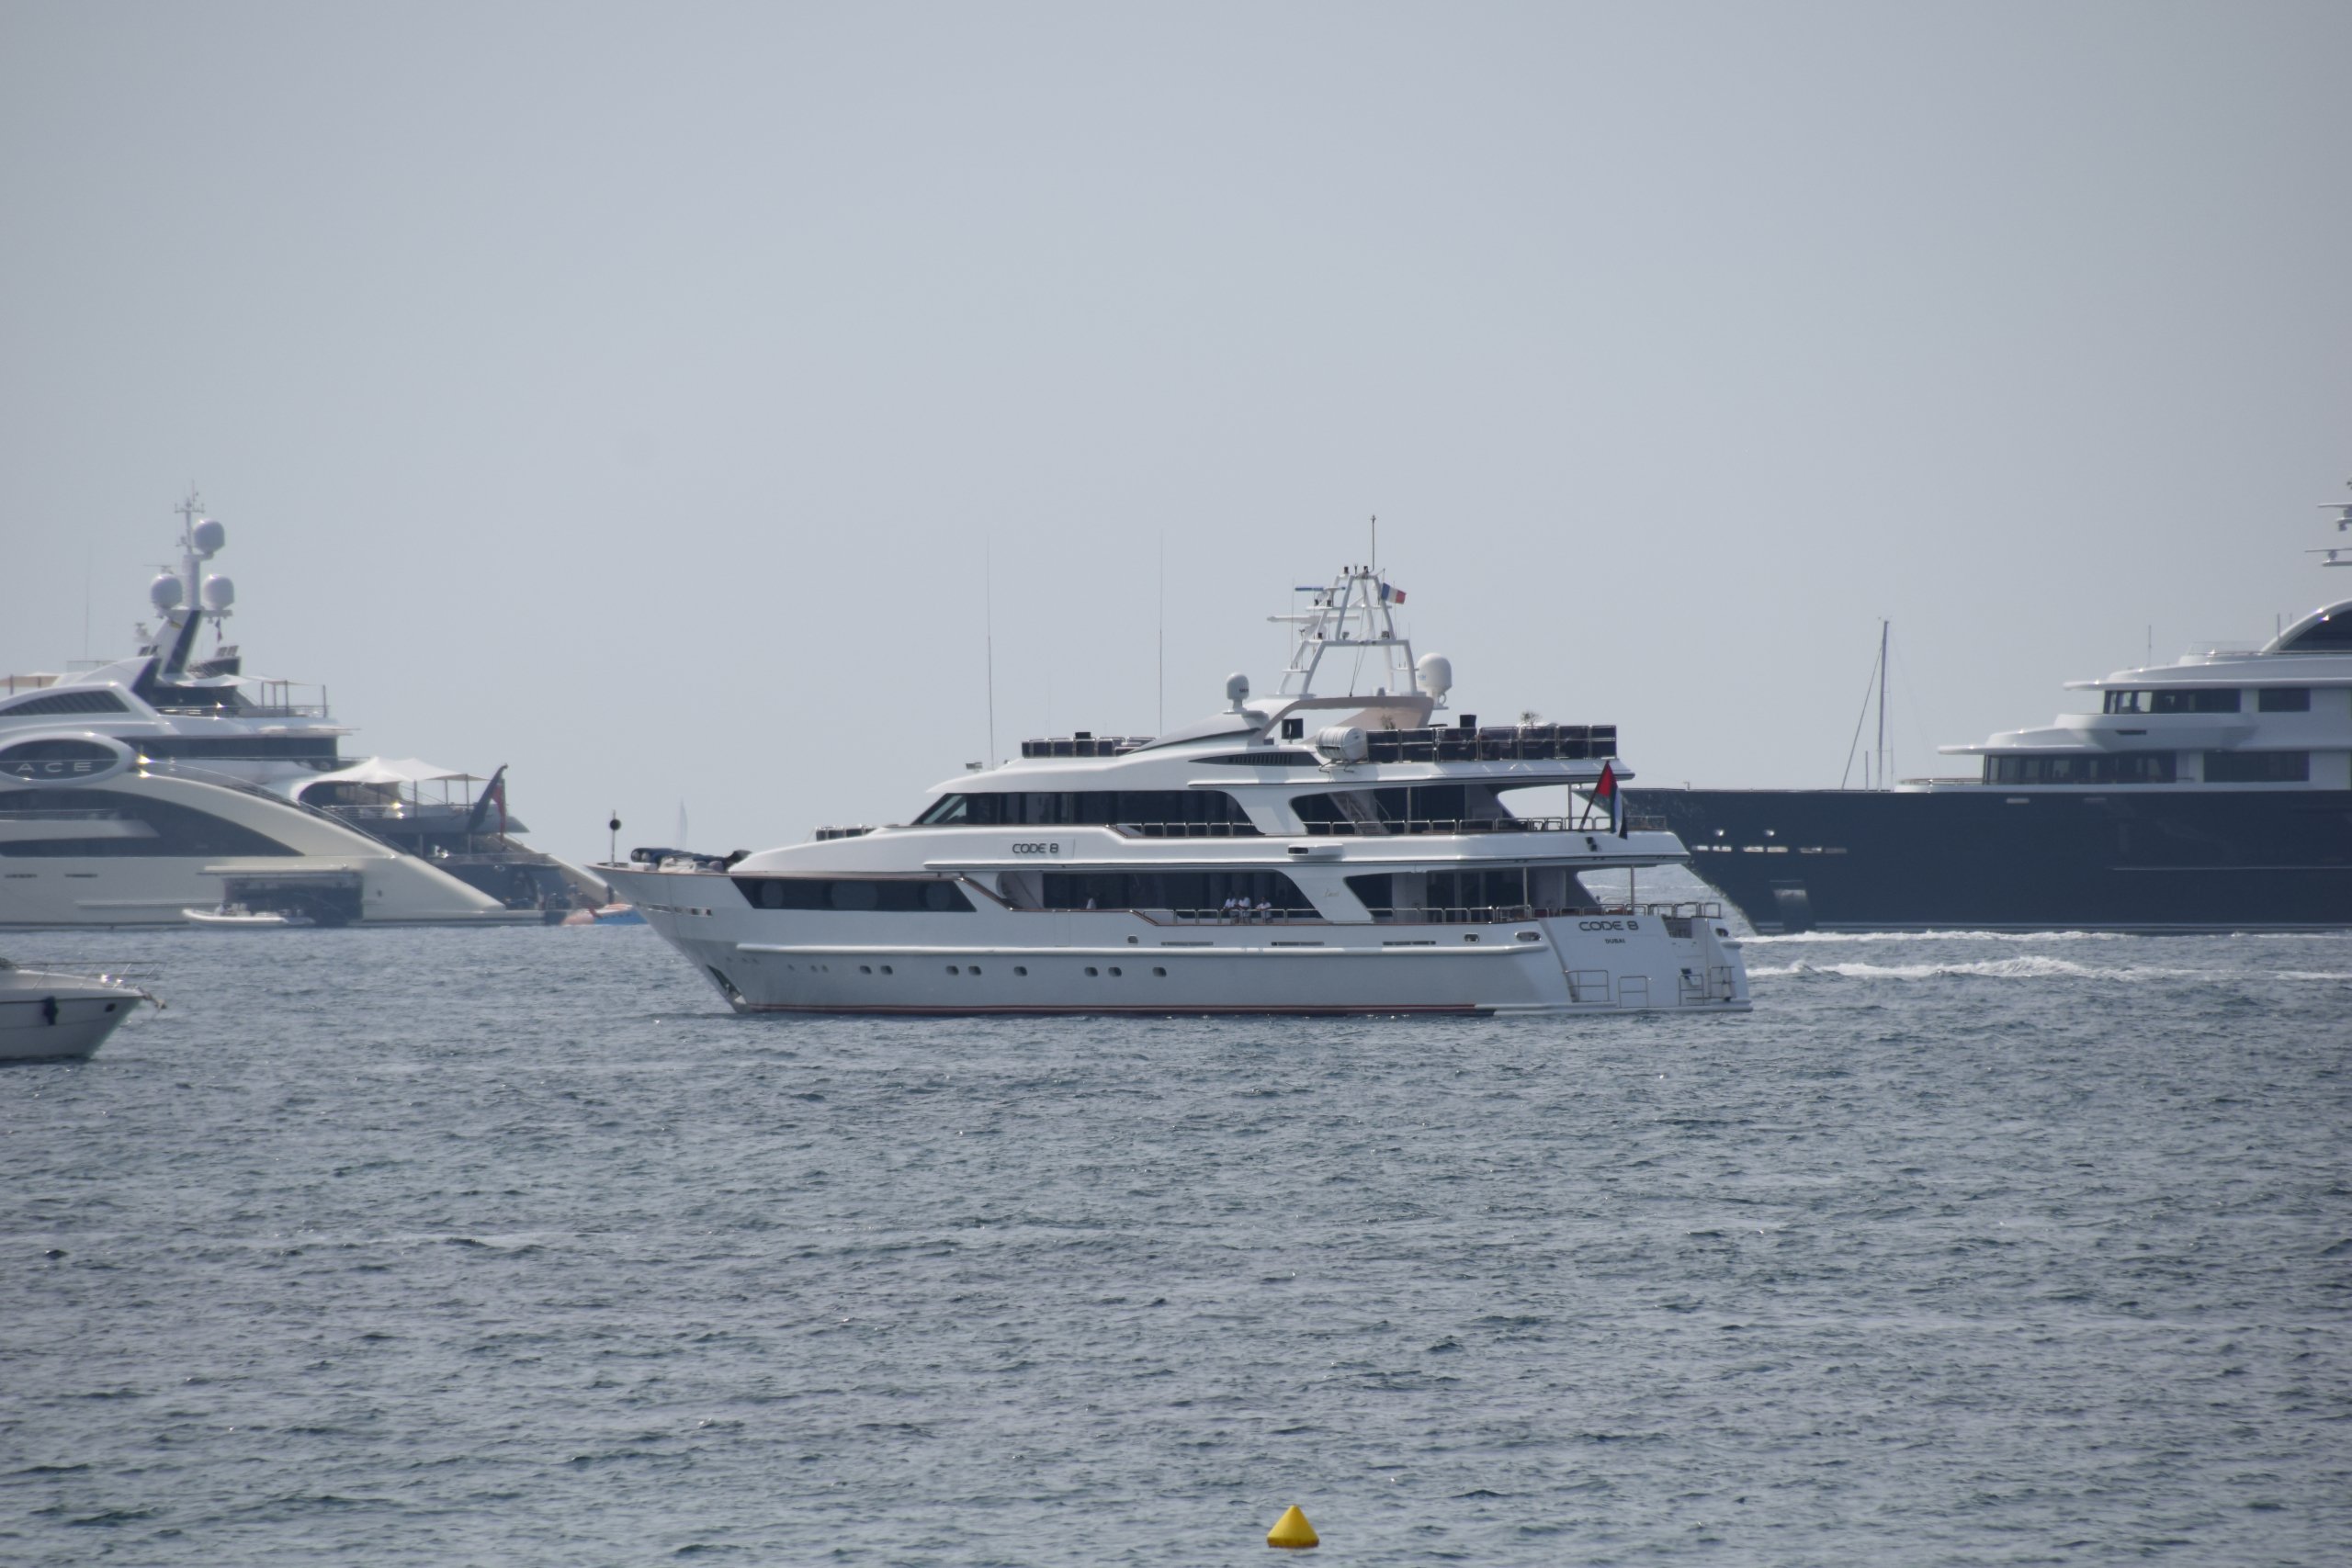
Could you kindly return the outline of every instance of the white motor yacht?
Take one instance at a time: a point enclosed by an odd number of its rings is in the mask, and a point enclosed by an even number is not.
[[[1333,1014],[1744,1011],[1750,1002],[1741,951],[1713,904],[1639,904],[1638,872],[1686,860],[1678,840],[1623,815],[1614,727],[1532,723],[1483,728],[1467,714],[1441,721],[1451,702],[1451,664],[1438,654],[1418,659],[1393,622],[1399,595],[1370,567],[1347,568],[1295,615],[1295,650],[1276,695],[1253,698],[1246,676],[1232,677],[1224,712],[1156,739],[1075,736],[1023,743],[1021,758],[948,780],[904,826],[820,829],[811,842],[723,859],[650,848],[596,869],[740,1010],[872,1013]],[[1319,675],[1349,669],[1349,694],[1318,694]]]
[[[150,585],[157,627],[141,626],[136,656],[71,672],[0,677],[0,927],[184,923],[187,910],[236,908],[322,924],[530,922],[605,897],[600,884],[511,840],[503,768],[487,781],[418,762],[346,761],[323,689],[245,675],[239,649],[224,640],[236,593],[230,579],[206,571],[227,532],[191,498],[180,508],[182,562]]]
[[[155,998],[142,989],[110,977],[45,969],[26,969],[0,957],[0,1063],[87,1059],[141,1001],[153,1003]]]

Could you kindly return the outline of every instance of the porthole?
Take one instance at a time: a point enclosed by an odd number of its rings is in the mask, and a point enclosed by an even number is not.
[[[1163,967],[1155,966],[1153,973],[1156,977],[1165,977],[1167,975],[1167,970]]]
[[[946,973],[952,976],[957,976],[960,972],[959,966],[952,964],[946,966]]]
[[[1028,972],[1025,966],[1016,965],[1013,971],[1016,976],[1026,976]]]
[[[968,973],[973,976],[979,976],[982,972],[980,966],[976,964],[968,966]]]
[[[1115,977],[1121,976],[1123,973],[1122,968],[1115,966],[1112,966],[1109,970],[1110,976]]]
[[[888,964],[881,965],[881,973],[886,976],[893,974],[893,970],[891,966]]]
[[[873,971],[870,965],[862,964],[859,966],[861,974],[871,975]]]
[[[1135,935],[1129,935],[1126,939],[1127,943],[1131,945],[1138,944],[1139,941],[1138,937]]]
[[[1098,971],[1096,966],[1085,966],[1085,975],[1089,977],[1094,977],[1098,976]]]

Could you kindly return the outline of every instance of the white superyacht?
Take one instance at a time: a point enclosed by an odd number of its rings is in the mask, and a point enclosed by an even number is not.
[[[1613,727],[1529,723],[1482,729],[1469,715],[1444,725],[1453,671],[1442,655],[1417,660],[1392,619],[1397,596],[1371,567],[1351,567],[1312,592],[1279,694],[1259,698],[1235,675],[1223,713],[1156,739],[1075,736],[1023,743],[1022,758],[947,781],[907,825],[820,830],[814,841],[723,859],[650,848],[596,868],[741,1011],[874,1013],[1385,1014],[1747,1010],[1750,998],[1740,948],[1713,904],[1637,904],[1638,871],[1686,860],[1679,840],[1623,817]],[[1370,694],[1317,694],[1326,664],[1364,672]],[[1548,797],[1564,814],[1521,813],[1512,802]],[[1597,874],[1628,890],[1600,895],[1582,880]]]
[[[550,908],[602,899],[602,888],[557,861],[510,841],[503,777],[482,782],[424,763],[374,759],[346,764],[323,689],[244,674],[239,649],[224,640],[236,593],[230,579],[204,570],[225,544],[226,530],[191,498],[182,508],[181,563],[150,584],[157,627],[141,629],[137,655],[82,671],[0,677],[0,928],[187,923],[201,916],[277,924],[513,923],[546,920]]]

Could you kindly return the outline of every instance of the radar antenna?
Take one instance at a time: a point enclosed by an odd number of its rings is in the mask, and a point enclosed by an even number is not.
[[[1380,578],[1374,565],[1348,566],[1328,585],[1300,585],[1293,592],[1313,595],[1307,609],[1269,617],[1270,621],[1296,627],[1295,641],[1278,691],[1282,696],[1313,696],[1319,667],[1327,652],[1343,649],[1354,653],[1348,694],[1355,695],[1366,656],[1377,653],[1381,661],[1376,674],[1377,694],[1411,694],[1416,687],[1415,661],[1409,639],[1396,631],[1393,610],[1404,602],[1405,594]]]
[[[2352,547],[2334,547],[2310,552],[2324,557],[2321,564],[2327,567],[2352,566]],[[2321,510],[2335,513],[2335,526],[2339,532],[2352,532],[2352,502],[2322,503]],[[2352,480],[2346,480],[2347,488],[2352,488]]]

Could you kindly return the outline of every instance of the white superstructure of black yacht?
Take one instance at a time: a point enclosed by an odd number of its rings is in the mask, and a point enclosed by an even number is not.
[[[236,593],[230,579],[206,570],[227,534],[192,498],[182,506],[181,565],[156,577],[149,593],[158,621],[133,657],[69,672],[0,677],[0,926],[183,924],[190,908],[285,914],[312,924],[531,921],[602,895],[592,880],[511,840],[521,825],[506,818],[503,773],[486,781],[422,764],[345,760],[324,690],[244,674],[240,649],[224,640]]]
[[[1441,655],[1415,659],[1392,614],[1398,597],[1371,567],[1349,567],[1295,615],[1295,650],[1276,694],[1259,698],[1235,675],[1223,712],[1152,739],[1087,734],[1023,743],[1022,757],[940,784],[903,826],[820,830],[814,841],[722,859],[652,848],[596,868],[741,1010],[876,1013],[1459,1013],[1746,1010],[1749,996],[1739,948],[1713,905],[1639,903],[1639,873],[1685,860],[1675,837],[1623,815],[1614,727],[1532,723],[1482,728],[1467,714],[1448,719],[1453,671]],[[1318,675],[1350,670],[1348,694],[1319,694]]]
[[[2132,667],[2068,686],[2096,695],[2097,708],[1941,751],[1975,760],[1974,774],[1860,790],[1655,789],[1634,792],[1637,808],[1663,816],[1693,850],[1693,869],[1724,893],[1759,931],[2056,930],[2147,931],[2293,931],[2352,928],[2352,599],[2314,609],[2261,645],[2201,646],[2169,664]],[[2352,565],[2342,547],[2323,552],[2329,566]],[[2352,506],[2336,506],[2339,528],[2352,527]]]

